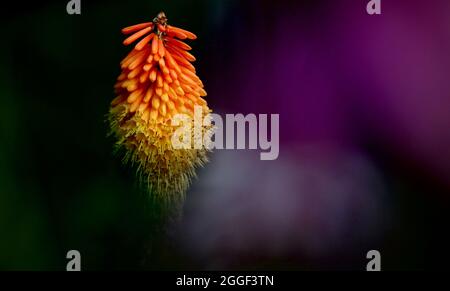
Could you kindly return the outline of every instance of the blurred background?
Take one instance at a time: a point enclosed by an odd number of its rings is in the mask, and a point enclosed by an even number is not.
[[[67,250],[74,249],[81,251],[82,270],[365,270],[367,252],[372,249],[381,251],[383,270],[436,270],[448,267],[450,192],[450,2],[445,0],[425,1],[382,1],[382,16],[369,16],[366,12],[367,1],[263,1],[250,0],[82,1],[82,15],[67,15],[65,1],[12,2],[1,11],[0,86],[0,270],[65,270]],[[113,97],[113,84],[120,71],[119,63],[130,49],[122,45],[121,27],[151,20],[162,9],[173,24],[198,34],[198,40],[190,43],[197,58],[195,65],[208,93],[207,101],[216,113],[280,113],[280,156],[276,161],[259,161],[259,151],[217,150],[211,156],[211,162],[202,169],[188,194],[182,220],[169,225],[157,207],[137,185],[134,170],[122,164],[112,152],[113,140],[107,137],[108,128],[104,120]]]

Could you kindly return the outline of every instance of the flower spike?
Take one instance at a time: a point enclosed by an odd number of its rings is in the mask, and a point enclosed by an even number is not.
[[[146,22],[130,26],[121,30],[127,37],[122,44],[127,45],[134,44],[134,48],[120,63],[122,71],[114,87],[116,98],[112,101],[108,117],[112,133],[117,139],[116,148],[125,152],[124,161],[129,162],[136,166],[142,180],[147,185],[152,196],[158,199],[166,205],[178,207],[183,200],[190,183],[195,174],[196,168],[203,165],[207,162],[207,152],[206,148],[196,149],[174,149],[171,139],[177,128],[171,125],[173,118],[178,114],[186,114],[193,123],[195,106],[201,106],[203,117],[211,112],[205,100],[206,91],[191,62],[195,61],[195,57],[188,52],[193,48],[181,40],[198,38],[194,34],[186,30],[168,25],[167,16],[162,12],[150,22]],[[202,125],[202,132],[210,132],[211,127]]]

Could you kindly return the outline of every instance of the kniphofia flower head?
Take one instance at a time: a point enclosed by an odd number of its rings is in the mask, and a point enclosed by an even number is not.
[[[171,138],[177,128],[170,124],[176,114],[185,114],[191,118],[194,118],[194,106],[201,106],[203,113],[207,115],[210,111],[205,100],[206,93],[193,65],[195,58],[190,52],[191,47],[182,40],[196,40],[194,33],[169,25],[165,15],[162,11],[153,21],[139,24],[124,28],[122,32],[128,36],[122,44],[129,46],[134,45],[133,49],[120,63],[122,71],[118,78],[114,88],[117,97],[112,101],[109,116],[109,120],[112,132],[117,139],[117,147],[125,152],[125,162],[130,162],[136,166],[140,176],[149,188],[150,193],[164,202],[179,204],[183,199],[191,180],[195,175],[195,168],[202,165],[207,161],[207,152],[204,148],[200,149],[174,149],[171,142]]]

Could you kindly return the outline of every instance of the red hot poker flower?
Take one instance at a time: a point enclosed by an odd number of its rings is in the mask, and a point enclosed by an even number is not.
[[[172,147],[171,138],[176,128],[171,125],[172,118],[179,113],[194,117],[194,106],[201,106],[203,113],[207,115],[210,111],[205,100],[206,92],[203,88],[203,83],[197,75],[195,68],[191,63],[197,59],[189,52],[192,48],[182,40],[193,40],[197,38],[195,34],[180,28],[168,25],[166,15],[162,12],[151,22],[146,22],[124,28],[121,32],[128,36],[123,42],[124,46],[134,45],[133,49],[120,63],[122,71],[118,78],[114,88],[117,97],[112,101],[109,117],[112,132],[118,140],[117,147],[125,150],[125,160],[138,165],[138,169],[152,193],[166,202],[178,202],[182,201],[191,179],[195,174],[195,168],[207,162],[206,149],[190,149],[176,150]],[[205,131],[210,129],[203,127]]]

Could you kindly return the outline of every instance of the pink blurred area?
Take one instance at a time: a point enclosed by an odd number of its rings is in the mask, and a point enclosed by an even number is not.
[[[337,31],[334,40],[339,43],[336,62],[345,69],[341,71],[347,84],[352,81],[361,85],[352,101],[356,103],[362,119],[370,130],[371,139],[375,139],[390,151],[412,161],[440,181],[450,187],[450,53],[450,22],[448,16],[450,12],[450,2],[438,0],[431,3],[426,1],[383,1],[384,13],[373,21],[365,16],[357,13],[355,7],[335,12],[335,19],[344,15],[343,21],[337,22]]]
[[[249,261],[258,263],[261,258],[286,257],[316,259],[342,254],[356,250],[364,252],[364,247],[379,240],[384,229],[391,216],[387,201],[385,186],[382,176],[367,157],[357,152],[348,152],[333,148],[326,148],[316,144],[287,147],[279,159],[262,167],[258,152],[244,151],[221,151],[213,154],[211,166],[200,174],[201,178],[190,193],[179,239],[186,252],[203,262],[209,268],[227,268],[244,264],[249,257],[257,256]]]
[[[426,1],[382,1],[382,15],[370,16],[365,11],[366,1],[334,1],[311,6],[293,1],[280,1],[275,4],[271,1],[248,1],[239,15],[230,6],[229,18],[225,18],[214,33],[223,38],[217,49],[208,59],[209,101],[216,110],[228,113],[279,113],[281,120],[281,137],[284,142],[322,142],[350,146],[370,143],[392,156],[396,156],[450,187],[450,23],[449,19],[450,3],[444,0],[433,1],[432,5]]]
[[[208,58],[209,101],[216,110],[225,113],[280,113],[280,159],[270,162],[259,161],[257,153],[244,151],[216,151],[212,162],[200,175],[201,179],[191,191],[180,238],[189,253],[206,261],[208,266],[220,268],[242,262],[242,257],[249,254],[266,255],[270,257],[296,256],[316,259],[338,255],[349,251],[362,252],[374,242],[383,238],[392,214],[385,176],[398,169],[410,171],[413,177],[435,181],[450,190],[450,19],[450,1],[437,0],[431,5],[426,1],[383,1],[382,16],[368,16],[365,10],[366,1],[334,1],[315,6],[312,10],[306,5],[295,5],[291,0],[275,4],[271,1],[249,2],[240,15],[224,21],[214,33],[225,39],[219,43],[224,47]],[[376,160],[380,156],[388,156],[387,160]]]

